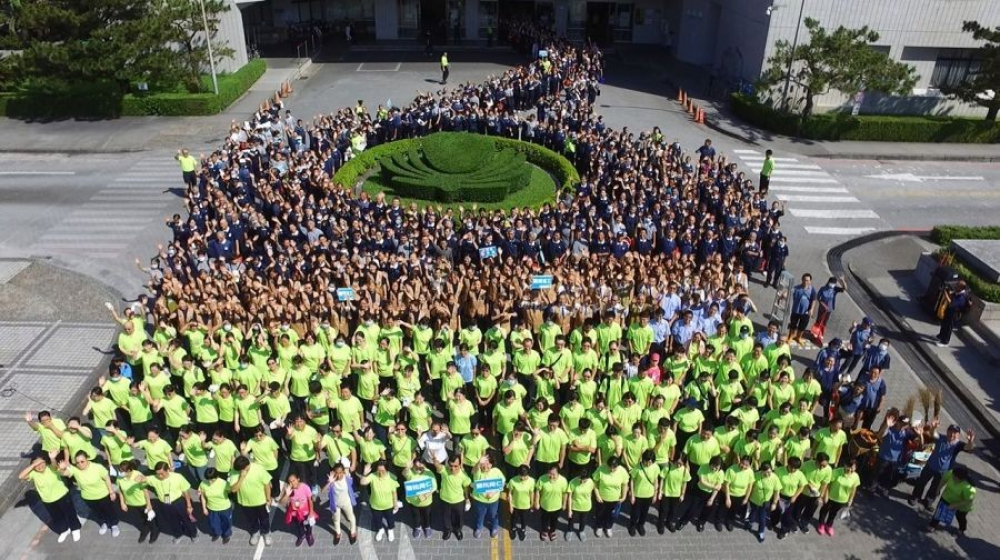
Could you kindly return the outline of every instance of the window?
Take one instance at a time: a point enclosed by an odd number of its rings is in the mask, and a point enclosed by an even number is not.
[[[976,51],[971,49],[940,49],[930,81],[931,87],[938,88],[945,86],[956,86],[978,71],[981,63],[981,59]]]

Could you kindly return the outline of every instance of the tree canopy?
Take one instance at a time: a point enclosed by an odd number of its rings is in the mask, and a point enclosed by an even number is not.
[[[911,66],[893,60],[872,47],[879,39],[878,33],[866,27],[855,29],[840,26],[832,32],[827,31],[816,19],[806,18],[804,24],[809,34],[809,40],[793,49],[791,44],[784,40],[776,42],[766,70],[760,78],[762,89],[774,91],[784,84],[787,75],[791,84],[796,85],[801,93],[800,99],[779,100],[784,104],[796,106],[802,102],[801,115],[806,118],[812,114],[816,97],[835,90],[849,95],[859,91],[873,91],[888,94],[905,94],[910,92],[919,78]]]
[[[975,21],[966,21],[963,25],[963,32],[972,33],[974,39],[986,42],[978,50],[982,58],[977,69],[973,70],[967,78],[955,86],[942,86],[941,91],[950,97],[987,108],[986,120],[995,122],[1000,111],[1000,26],[993,28],[985,27]]]
[[[144,81],[152,88],[172,89],[181,84],[190,91],[199,91],[200,77],[208,63],[208,48],[199,4],[190,0],[157,0],[145,2],[130,0],[33,0],[29,2],[0,0],[4,2],[4,25],[8,34],[6,44],[16,43],[17,52],[3,61],[7,71],[0,72],[0,78],[7,89],[102,83],[115,83],[122,94],[127,92],[131,84]],[[217,34],[220,15],[230,8],[223,0],[203,0],[212,37]],[[212,42],[216,59],[231,55],[232,51]]]

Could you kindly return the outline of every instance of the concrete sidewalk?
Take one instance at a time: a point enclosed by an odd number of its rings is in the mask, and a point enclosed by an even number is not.
[[[1000,161],[1000,146],[993,144],[920,143],[869,142],[865,141],[820,141],[785,136],[756,128],[742,121],[732,114],[727,101],[718,95],[721,88],[712,77],[712,69],[678,61],[667,49],[644,45],[640,47],[620,47],[610,64],[628,64],[646,67],[662,86],[661,95],[676,99],[678,88],[682,89],[705,111],[706,122],[703,126],[690,121],[690,126],[704,130],[707,135],[720,134],[735,141],[765,149],[772,149],[776,152],[800,154],[809,157],[837,159],[962,161]]]
[[[936,345],[936,336],[939,331],[939,322],[922,308],[919,300],[926,289],[913,273],[922,252],[937,248],[928,241],[912,235],[884,235],[877,239],[859,244],[843,253],[842,260],[846,269],[894,324],[884,326],[908,333],[915,350],[928,362],[943,384],[951,388],[973,415],[991,433],[980,436],[1000,438],[1000,378],[996,374],[996,368],[984,354],[975,347],[975,336],[970,326],[960,326],[948,347],[943,348]]]
[[[308,59],[302,62],[291,59],[268,59],[268,68],[262,77],[239,99],[220,114],[201,117],[123,117],[118,119],[96,120],[67,119],[48,121],[33,121],[0,117],[0,130],[5,131],[0,137],[0,152],[27,153],[125,153],[167,148],[176,149],[184,145],[193,151],[205,151],[217,148],[231,121],[235,119],[241,121],[258,109],[261,102],[271,97],[283,81],[297,81],[309,68]]]

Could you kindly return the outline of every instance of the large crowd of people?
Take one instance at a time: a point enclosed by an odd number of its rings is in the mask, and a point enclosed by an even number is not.
[[[254,543],[271,544],[271,508],[280,508],[299,545],[314,545],[316,524],[330,524],[335,544],[356,541],[362,508],[367,508],[376,540],[395,540],[396,514],[405,514],[413,538],[463,539],[469,525],[474,537],[498,535],[502,524],[519,540],[533,524],[542,540],[611,538],[620,515],[629,533],[749,529],[762,543],[769,528],[780,538],[812,528],[832,538],[835,521],[865,480],[875,492],[893,486],[901,467],[938,425],[915,427],[897,410],[884,411],[880,430],[870,431],[882,407],[888,358],[869,321],[856,325],[848,341],[832,340],[809,367],[795,369],[791,355],[818,306],[824,328],[841,282],[814,289],[808,277],[791,292],[791,323],[755,327],[750,278],[773,282],[788,255],[778,203],[770,204],[740,169],[707,142],[690,154],[656,128],[641,133],[610,129],[594,111],[605,65],[599,49],[574,46],[519,26],[517,42],[536,45],[530,62],[487,79],[420,95],[405,107],[349,108],[304,123],[277,99],[231,130],[221,149],[200,158],[181,152],[186,211],[167,222],[174,235],[144,269],[150,290],[122,312],[108,305],[122,329],[117,344],[120,355],[90,393],[84,416],[62,419],[43,411],[25,418],[40,437],[40,451],[20,477],[33,482],[58,540],[79,540],[81,526],[69,491],[75,485],[102,533],[118,537],[120,517],[139,527],[141,540],[197,538],[199,512],[214,541],[232,539],[234,509]],[[569,157],[583,178],[540,207],[497,210],[406,205],[335,182],[335,172],[367,147],[442,130],[501,135],[545,145]],[[963,528],[976,490],[952,459],[975,438],[954,427],[937,438],[913,496],[931,504],[939,492]],[[874,464],[847,451],[850,435],[861,428],[883,443]]]

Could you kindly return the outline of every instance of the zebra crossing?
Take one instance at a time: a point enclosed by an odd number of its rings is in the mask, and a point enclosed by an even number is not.
[[[176,199],[163,193],[167,189],[184,188],[177,162],[169,157],[148,157],[138,161],[124,173],[112,179],[99,191],[38,238],[30,248],[32,254],[46,254],[56,256],[77,256],[95,259],[115,259],[134,241],[137,232],[152,224],[160,224],[167,210]]]
[[[802,225],[807,233],[818,235],[855,236],[877,231],[884,225],[879,215],[872,210],[858,207],[863,203],[835,178],[818,165],[792,157],[772,157],[775,168],[770,180],[769,193],[777,199],[787,203],[787,215],[806,220],[809,225]],[[759,174],[765,158],[763,152],[751,149],[732,150],[753,174]]]

